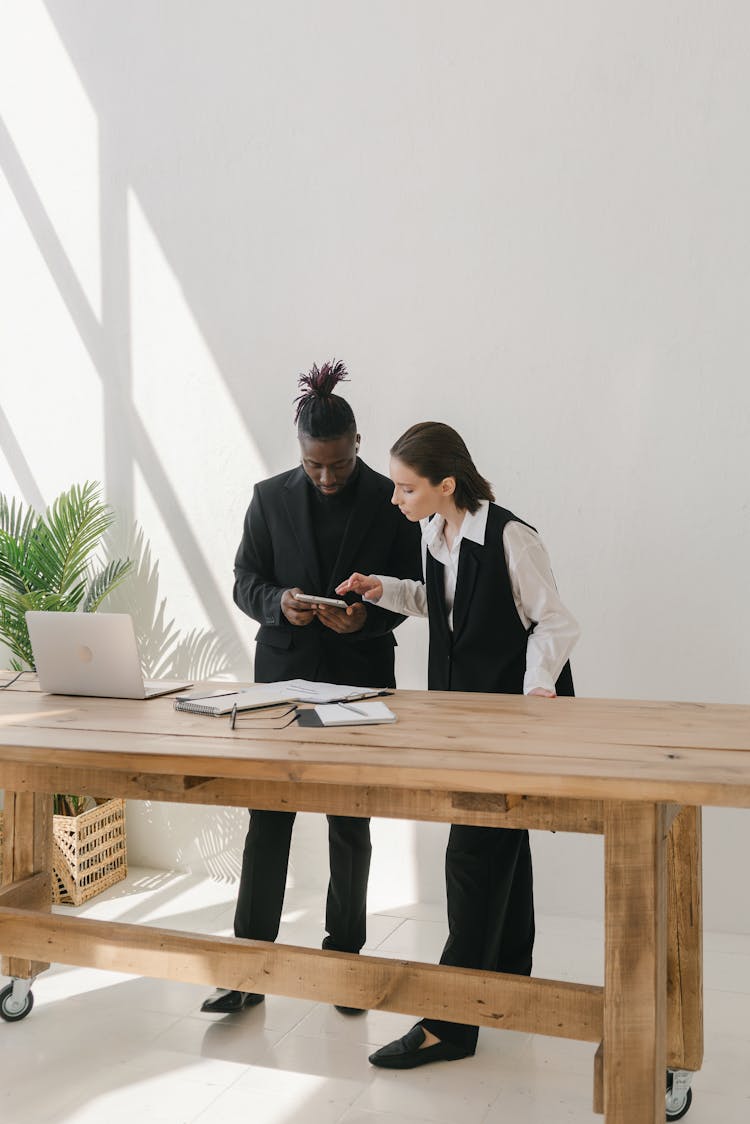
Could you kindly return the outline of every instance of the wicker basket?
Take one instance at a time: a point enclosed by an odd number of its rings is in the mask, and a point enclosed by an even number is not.
[[[127,856],[125,826],[125,801],[119,798],[110,800],[76,817],[53,815],[52,902],[79,905],[125,878],[127,874]]]

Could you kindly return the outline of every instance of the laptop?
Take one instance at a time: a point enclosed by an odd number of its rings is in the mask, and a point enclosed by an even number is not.
[[[25,614],[41,691],[59,694],[131,699],[148,699],[186,688],[193,684],[182,680],[164,680],[144,681],[132,619],[127,613],[29,611]]]

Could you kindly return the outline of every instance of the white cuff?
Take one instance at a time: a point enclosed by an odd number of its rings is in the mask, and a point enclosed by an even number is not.
[[[391,576],[371,575],[381,583],[382,587],[382,592],[380,596],[376,597],[371,594],[364,594],[362,600],[394,612],[400,611],[399,606],[401,600],[400,593],[400,579]]]
[[[549,672],[548,673],[543,667],[527,668],[524,678],[523,689],[524,696],[530,694],[534,689],[541,688],[556,694],[556,689],[555,682]]]

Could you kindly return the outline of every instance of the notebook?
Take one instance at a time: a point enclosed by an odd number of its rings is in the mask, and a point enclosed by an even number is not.
[[[397,715],[382,702],[358,702],[354,703],[322,705],[315,706],[312,710],[300,712],[297,717],[299,726],[323,726],[327,727],[349,725],[360,725],[390,723],[397,721]]]
[[[271,685],[281,689],[289,690],[289,697],[299,702],[321,704],[360,699],[392,694],[394,690],[387,688],[364,687],[313,681],[302,679],[296,679],[285,681],[278,681]]]
[[[231,713],[234,708],[240,711],[270,707],[293,702],[288,691],[279,689],[275,684],[257,684],[251,687],[236,691],[227,692],[223,691],[203,692],[180,696],[174,700],[175,710],[201,715],[220,716]]]
[[[239,690],[232,689],[230,685],[210,691],[197,691],[187,695],[180,695],[175,701],[175,710],[211,716],[219,716],[230,713],[236,702],[238,711],[271,706],[294,702],[317,703],[327,703],[339,700],[359,699],[394,693],[390,689],[370,688],[314,682],[300,679],[253,685]]]

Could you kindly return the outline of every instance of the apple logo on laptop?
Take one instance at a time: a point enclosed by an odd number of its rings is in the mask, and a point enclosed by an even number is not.
[[[93,653],[90,647],[86,645],[79,645],[78,650],[78,657],[81,663],[90,663],[93,658]]]

